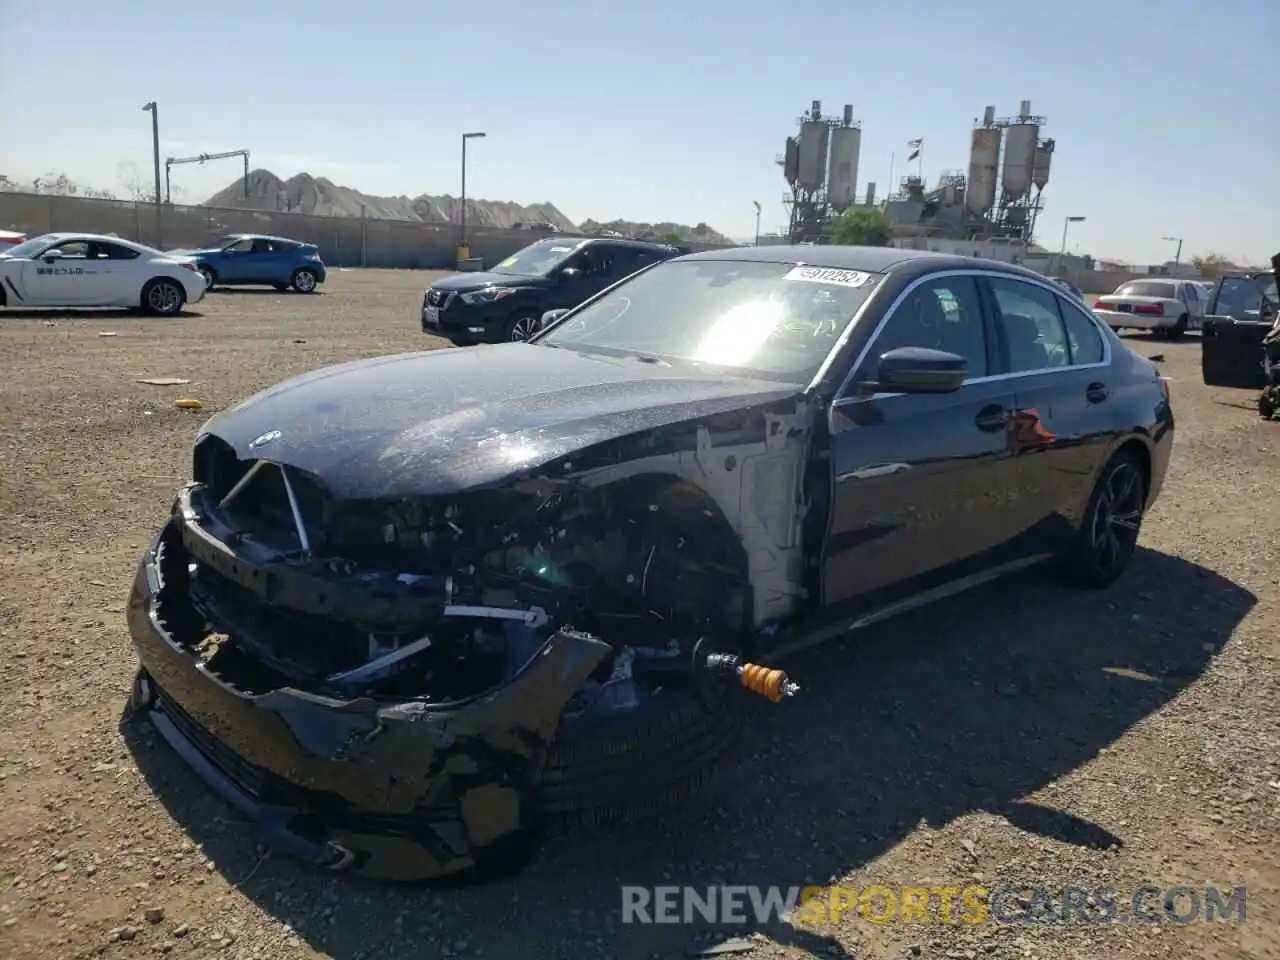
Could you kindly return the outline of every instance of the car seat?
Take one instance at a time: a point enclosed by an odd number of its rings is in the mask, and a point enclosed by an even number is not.
[[[1040,339],[1041,333],[1038,325],[1032,318],[1022,314],[1002,312],[1009,353],[1010,364],[1013,371],[1031,371],[1051,368],[1052,364],[1048,352]]]

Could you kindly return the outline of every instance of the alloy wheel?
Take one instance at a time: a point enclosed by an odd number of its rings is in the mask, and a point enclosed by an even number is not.
[[[511,342],[521,342],[526,341],[532,336],[535,331],[535,319],[531,316],[524,316],[516,319],[512,327],[510,338]]]
[[[312,291],[315,286],[315,276],[308,271],[299,271],[294,280],[294,286],[301,292],[307,293]]]
[[[153,284],[148,293],[148,306],[158,314],[167,315],[177,312],[181,305],[182,299],[182,294],[175,284],[167,281],[161,281]]]
[[[1100,571],[1110,571],[1124,564],[1136,546],[1141,526],[1144,491],[1142,476],[1134,463],[1123,462],[1116,465],[1101,486],[1092,521],[1090,542],[1095,562]]]

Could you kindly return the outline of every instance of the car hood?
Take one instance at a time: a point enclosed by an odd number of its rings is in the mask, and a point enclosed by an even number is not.
[[[548,283],[547,278],[523,276],[488,272],[472,272],[453,275],[431,283],[433,289],[458,292],[473,290],[488,286],[506,287],[515,286],[542,286]]]
[[[176,257],[188,258],[218,254],[222,251],[217,248],[208,248],[206,249],[175,249],[166,251],[166,255]]]
[[[263,458],[308,472],[338,499],[448,494],[494,482],[601,442],[657,427],[795,396],[803,385],[673,370],[635,359],[612,358],[522,342],[435,350],[368,359],[317,370],[275,385],[211,419],[202,430],[226,440],[240,458]]]

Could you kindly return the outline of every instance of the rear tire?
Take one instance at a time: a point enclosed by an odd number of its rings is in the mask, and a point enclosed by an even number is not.
[[[291,285],[294,290],[300,293],[310,294],[314,292],[318,281],[318,275],[313,271],[306,268],[300,268],[293,273],[291,281]]]
[[[1078,586],[1099,589],[1112,586],[1124,572],[1136,548],[1145,509],[1148,483],[1145,470],[1137,455],[1129,450],[1121,450],[1110,459],[1103,469],[1089,501],[1084,520],[1071,546],[1058,562],[1058,573],[1065,580]]]
[[[1189,318],[1187,314],[1183,314],[1178,319],[1174,327],[1169,329],[1168,333],[1169,339],[1181,339],[1187,333],[1189,324]]]
[[[1270,420],[1276,412],[1276,399],[1273,395],[1280,388],[1272,387],[1267,387],[1259,395],[1257,403],[1257,408],[1259,416],[1266,420]]]
[[[141,296],[141,306],[144,311],[155,316],[168,317],[176,316],[182,309],[186,299],[184,290],[179,282],[165,277],[151,279],[144,287]]]

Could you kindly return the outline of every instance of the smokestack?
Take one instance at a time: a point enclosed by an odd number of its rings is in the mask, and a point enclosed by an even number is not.
[[[874,206],[876,193],[876,182],[870,182],[867,184],[866,199],[866,206]]]
[[[986,106],[984,112],[983,123],[985,127],[990,127],[994,124],[995,112],[995,106]]]
[[[1021,101],[1019,118],[1027,118],[1032,116],[1031,109],[1031,101],[1027,100]]]
[[[819,119],[821,116],[821,100],[813,100],[811,108],[811,118],[815,120]]]
[[[843,117],[843,124],[846,128],[852,124],[853,116],[853,109],[851,104],[847,104],[844,106]]]

